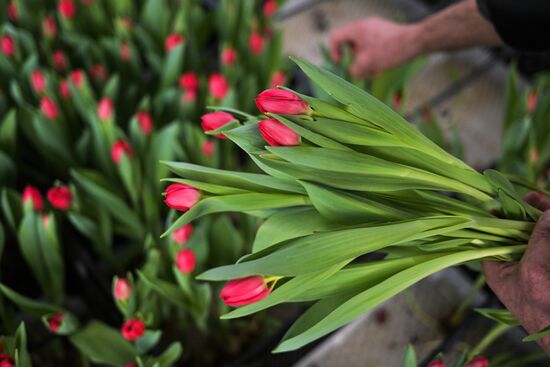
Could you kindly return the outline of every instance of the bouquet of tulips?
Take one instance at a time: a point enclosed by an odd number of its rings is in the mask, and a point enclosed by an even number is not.
[[[228,281],[220,294],[227,305],[240,307],[222,317],[226,319],[242,317],[285,302],[313,302],[312,306],[294,323],[277,348],[277,352],[294,350],[335,330],[429,275],[451,266],[486,259],[510,260],[521,256],[540,211],[523,201],[511,183],[499,171],[491,170],[479,173],[428,139],[390,108],[363,90],[324,70],[301,60],[294,60],[309,78],[331,97],[323,100],[303,95],[285,88],[263,91],[255,100],[264,117],[235,112],[235,119],[209,134],[222,135],[242,148],[265,174],[257,174],[215,169],[186,163],[164,162],[165,166],[181,178],[168,179],[172,184],[166,192],[166,200],[181,199],[186,210],[171,226],[164,235],[205,215],[223,212],[241,212],[262,218],[250,253],[234,264],[214,268],[199,275],[199,280]],[[193,201],[178,192],[194,191]],[[371,253],[386,254],[376,260],[369,260]]]

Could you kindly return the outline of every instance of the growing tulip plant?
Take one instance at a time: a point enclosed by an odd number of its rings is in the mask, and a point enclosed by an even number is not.
[[[203,106],[211,104],[253,112],[253,96],[267,87],[286,84],[287,75],[281,54],[280,33],[273,28],[273,14],[281,3],[273,0],[240,1],[222,0],[214,9],[198,1],[63,0],[40,2],[17,0],[0,2],[0,226],[0,255],[3,251],[0,285],[0,323],[5,331],[15,333],[17,318],[27,318],[28,337],[61,359],[65,354],[69,360],[49,361],[53,365],[86,365],[90,362],[118,366],[170,366],[183,355],[190,364],[213,365],[224,355],[235,355],[246,342],[259,335],[255,324],[219,322],[218,316],[226,307],[211,295],[213,286],[195,281],[192,276],[206,268],[234,261],[245,251],[253,222],[248,218],[219,215],[178,227],[169,238],[159,239],[166,222],[171,222],[177,211],[186,211],[204,196],[189,183],[167,185],[159,180],[169,172],[158,164],[158,160],[181,160],[211,167],[240,168],[239,152],[221,135],[207,137],[202,133],[238,122],[231,113],[206,111]],[[195,346],[201,337],[214,351],[206,357],[185,346],[191,340]],[[239,330],[244,337],[226,344],[225,337]],[[158,200],[161,191],[166,190],[165,204]]]
[[[487,259],[507,261],[518,258],[524,250],[532,229],[541,212],[524,201],[504,175],[494,169],[479,173],[428,139],[390,108],[365,91],[327,71],[301,60],[296,60],[297,64],[328,97],[322,99],[306,96],[285,88],[261,92],[255,102],[264,116],[238,114],[239,120],[208,134],[222,134],[241,148],[265,174],[256,174],[208,168],[188,163],[164,162],[166,167],[181,177],[168,181],[190,185],[201,192],[200,200],[174,222],[163,236],[203,216],[223,212],[242,212],[262,218],[251,252],[236,263],[211,269],[199,275],[199,280],[228,281],[221,294],[223,301],[238,308],[223,316],[225,320],[245,316],[285,302],[313,302],[312,306],[294,323],[275,351],[280,352],[297,349],[335,330],[429,275],[451,266]],[[367,255],[375,252],[386,254],[382,260],[369,260]]]

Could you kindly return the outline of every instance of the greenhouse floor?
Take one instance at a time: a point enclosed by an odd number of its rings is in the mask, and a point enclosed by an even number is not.
[[[334,334],[295,365],[299,367],[358,366],[399,366],[406,347],[410,343],[415,347],[419,361],[426,363],[435,350],[446,349],[446,354],[452,361],[467,344],[474,345],[494,324],[471,313],[465,327],[460,330],[449,328],[448,320],[472,285],[472,281],[458,270],[451,269],[424,280],[407,293],[398,296]],[[501,127],[507,67],[487,51],[480,48],[457,52],[430,55],[421,73],[413,79],[409,101],[405,101],[408,115],[412,116],[424,107],[431,107],[446,129],[454,123],[458,126],[467,161],[477,169],[483,169],[492,165],[499,154],[501,143]],[[321,62],[320,45],[326,44],[331,30],[343,24],[368,16],[392,17],[396,19],[419,19],[429,13],[423,5],[409,0],[289,0],[279,15],[279,24],[284,30],[284,52],[317,62]],[[514,345],[514,351],[538,349],[537,345],[521,343],[521,331],[517,328],[500,338],[495,352],[504,351],[510,342]],[[483,293],[476,298],[476,305],[488,301]]]

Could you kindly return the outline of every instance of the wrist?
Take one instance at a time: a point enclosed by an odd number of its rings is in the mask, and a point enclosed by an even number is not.
[[[423,22],[417,23],[412,23],[405,26],[404,33],[404,38],[405,40],[404,45],[406,46],[405,51],[408,55],[408,59],[413,59],[417,57],[421,56],[429,52],[426,48],[427,43],[425,39],[426,34]]]

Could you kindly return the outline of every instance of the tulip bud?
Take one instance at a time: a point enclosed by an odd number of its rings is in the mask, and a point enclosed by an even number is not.
[[[221,60],[222,64],[228,66],[232,66],[235,62],[237,57],[237,53],[234,48],[228,47],[223,50],[221,54]]]
[[[431,361],[428,365],[428,367],[446,367],[445,363],[441,360],[439,359]]]
[[[213,156],[215,152],[215,146],[213,141],[209,140],[208,140],[204,142],[202,146],[202,151],[203,155],[209,158]]]
[[[68,99],[70,96],[70,89],[67,80],[61,80],[59,86],[59,93],[63,99]]]
[[[273,75],[271,79],[271,83],[270,84],[272,89],[274,89],[285,84],[286,82],[286,75],[281,71],[276,71]]]
[[[229,281],[223,288],[220,294],[223,301],[226,305],[235,307],[250,304],[259,301],[269,295],[271,290],[268,286],[264,278],[260,276],[250,276],[245,278],[237,279]]]
[[[65,55],[62,51],[58,50],[55,50],[53,54],[53,62],[54,66],[58,71],[62,71],[65,70],[66,66],[66,59]]]
[[[47,195],[48,200],[53,207],[57,209],[65,211],[69,209],[72,203],[73,197],[72,199],[72,194],[69,188],[65,186],[59,186],[57,187],[53,187],[48,190]]]
[[[535,148],[533,148],[530,153],[530,162],[532,163],[536,162],[539,158],[539,150]]]
[[[535,90],[531,90],[528,95],[526,108],[528,113],[532,113],[535,109],[537,102],[537,93]]]
[[[220,128],[230,122],[236,119],[234,116],[229,113],[221,111],[215,111],[217,112],[208,113],[201,116],[201,125],[204,131],[209,131],[216,130]],[[217,138],[228,139],[222,134],[215,134],[214,136],[219,137]]]
[[[49,226],[50,222],[50,217],[52,217],[48,214],[43,214],[41,220],[42,218],[42,223],[45,229],[46,227],[46,230]]]
[[[191,273],[194,271],[196,263],[196,258],[193,250],[189,249],[182,249],[177,253],[175,261],[177,267],[182,273],[186,274]]]
[[[0,367],[15,367],[15,362],[13,357],[6,353],[0,353]]]
[[[49,119],[54,120],[58,117],[58,110],[56,105],[54,101],[51,99],[47,97],[42,97],[40,103],[40,107],[41,111],[45,117]]]
[[[70,75],[70,78],[74,86],[78,89],[79,89],[82,87],[84,78],[84,72],[81,70],[74,70],[76,71],[72,71]]]
[[[200,192],[194,188],[187,185],[181,184],[172,184],[167,187],[165,194],[165,201],[166,205],[174,209],[181,211],[186,211],[195,205],[199,201],[200,197]]]
[[[127,44],[129,43],[122,43],[120,46],[119,54],[121,59],[126,62],[130,61],[131,57],[131,53],[130,46]]]
[[[259,132],[267,143],[272,146],[292,146],[300,144],[300,136],[292,130],[280,122],[273,118],[268,118],[270,119],[263,120],[258,123]]]
[[[165,43],[165,48],[167,52],[171,52],[174,47],[175,47],[184,41],[184,37],[179,34],[175,33],[171,34],[166,38]]]
[[[393,99],[393,103],[394,109],[398,110],[401,106],[402,102],[402,95],[401,91],[398,91],[394,94]]]
[[[264,44],[264,40],[262,36],[258,33],[254,32],[250,35],[249,40],[249,48],[252,54],[257,55],[261,54]]]
[[[27,202],[31,202],[35,211],[41,211],[43,208],[43,201],[42,196],[39,190],[31,185],[27,185],[24,189],[22,195],[22,200],[23,204],[26,204]]]
[[[132,289],[132,288],[129,282],[124,278],[118,278],[115,282],[113,291],[114,297],[117,300],[123,302],[128,300],[131,295]]]
[[[111,153],[112,159],[116,164],[120,164],[123,155],[130,157],[134,154],[131,147],[129,143],[125,141],[121,140],[116,140],[112,147]]]
[[[273,89],[267,89],[260,93],[255,100],[258,109],[263,113],[287,114],[291,115],[302,114],[311,114],[310,106],[297,95],[287,90]]]
[[[152,131],[153,125],[153,121],[149,113],[144,111],[143,111],[136,113],[136,117],[139,124],[141,130],[143,134],[147,135],[148,134]]]
[[[172,233],[172,238],[177,244],[182,245],[186,243],[192,235],[193,231],[193,226],[190,224],[183,226],[176,230]]]
[[[72,0],[60,0],[59,4],[58,5],[58,10],[62,17],[66,19],[71,19],[75,16],[76,12],[76,8]]]
[[[127,363],[126,363],[122,366],[125,367],[138,367],[135,363],[129,362]],[[1,365],[0,367],[2,367]]]
[[[121,329],[122,336],[127,340],[132,341],[137,339],[144,335],[145,331],[145,326],[143,321],[138,319],[130,319],[124,323]]]
[[[9,5],[8,6],[8,15],[11,21],[16,21],[18,17],[18,10],[16,4],[13,2],[15,1],[10,1]]]
[[[487,358],[482,356],[477,356],[471,360],[465,367],[487,367],[489,366],[489,362]]]
[[[230,87],[226,79],[223,75],[217,73],[210,76],[209,83],[209,89],[210,93],[215,99],[219,100],[223,100],[229,91]]]
[[[36,70],[38,71],[33,71],[31,74],[31,84],[35,92],[39,94],[43,92],[45,92],[44,91],[46,87],[46,79],[42,71]]]
[[[2,52],[5,56],[10,57],[14,55],[15,51],[15,44],[11,36],[7,35],[3,35],[1,39],[1,46]]]
[[[92,66],[91,71],[92,76],[98,81],[103,82],[107,79],[107,72],[104,66],[100,64],[96,64]]]
[[[277,2],[274,0],[266,0],[263,5],[263,13],[264,17],[269,18],[271,18],[273,15],[277,10]]]
[[[62,325],[63,317],[63,313],[59,312],[50,317],[47,318],[47,320],[50,330],[55,333],[60,329],[58,328]]]
[[[82,4],[87,5],[91,5],[93,2],[93,0],[81,0]]]
[[[43,19],[42,24],[42,31],[45,37],[48,38],[53,38],[56,36],[57,30],[57,26],[55,21],[53,17],[51,16],[47,16]]]
[[[181,100],[182,105],[186,105],[184,104],[195,102],[197,97],[197,92],[193,90],[186,90],[184,94],[182,95]]]
[[[181,75],[179,79],[179,86],[183,89],[190,91],[196,91],[198,88],[198,80],[197,76],[195,72],[190,71]]]
[[[112,103],[110,99],[105,97],[103,98],[102,98],[98,105],[97,111],[99,119],[103,122],[107,122],[111,119],[112,115]]]

